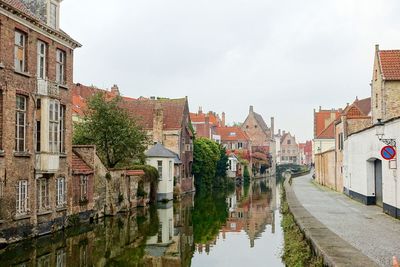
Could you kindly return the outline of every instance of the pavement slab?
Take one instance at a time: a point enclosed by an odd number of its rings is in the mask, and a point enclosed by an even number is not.
[[[342,193],[336,192],[315,183],[310,175],[304,176],[292,179],[292,189],[298,202],[293,209],[297,209],[299,203],[317,220],[324,226],[352,246],[374,261],[380,266],[392,266],[392,257],[396,256],[400,259],[400,221],[390,216],[383,213],[382,208],[375,206],[367,206],[353,200]],[[300,214],[300,217],[304,217],[305,224],[310,228],[309,219],[306,214]],[[323,230],[319,229],[315,233]],[[316,227],[321,229],[321,226]],[[336,244],[331,245],[336,246]]]

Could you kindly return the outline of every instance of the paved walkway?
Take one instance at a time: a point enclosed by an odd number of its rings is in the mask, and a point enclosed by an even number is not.
[[[311,175],[308,175],[292,179],[292,188],[298,200],[308,212],[333,232],[377,263],[382,266],[392,266],[392,256],[400,257],[400,221],[389,216],[383,213],[381,208],[376,206],[367,206],[357,202],[340,193],[332,191],[324,187],[315,184],[312,180]]]

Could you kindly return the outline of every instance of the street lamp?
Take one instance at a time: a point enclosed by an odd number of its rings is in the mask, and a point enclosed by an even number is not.
[[[378,119],[376,124],[374,126],[376,131],[376,135],[380,141],[381,141],[387,145],[394,147],[396,147],[396,140],[392,138],[384,139],[383,137],[384,135],[385,125],[382,121],[381,119]]]

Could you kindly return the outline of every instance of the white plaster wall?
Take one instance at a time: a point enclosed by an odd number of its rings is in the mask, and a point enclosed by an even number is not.
[[[386,145],[383,142],[379,141],[376,135],[375,129],[371,128],[360,133],[349,136],[347,140],[344,143],[344,186],[351,190],[367,196],[375,196],[374,169],[373,159],[378,159],[382,160],[383,202],[395,207],[400,207],[399,196],[400,188],[397,181],[397,177],[399,176],[399,169],[389,169],[389,161],[383,159],[380,153],[381,149]],[[398,144],[400,141],[400,119],[386,124],[385,129],[385,134],[384,138],[395,138]],[[396,159],[397,166],[400,168],[398,156]]]
[[[150,165],[158,169],[158,163],[157,163],[160,159],[163,163],[162,164],[162,179],[159,179],[158,186],[158,191],[157,193],[165,194],[169,193],[173,193],[173,184],[174,166],[174,162],[172,158],[147,158],[146,160],[148,165]],[[170,170],[170,161],[171,163],[172,168]]]
[[[335,148],[335,139],[314,139],[313,142],[313,147],[314,155],[320,153],[330,150]]]

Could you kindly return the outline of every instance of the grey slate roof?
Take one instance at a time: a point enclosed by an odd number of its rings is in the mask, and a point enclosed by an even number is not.
[[[162,144],[158,143],[151,148],[147,151],[145,153],[146,156],[149,157],[155,157],[170,158],[174,158],[175,160],[176,154],[171,151],[165,148]]]

